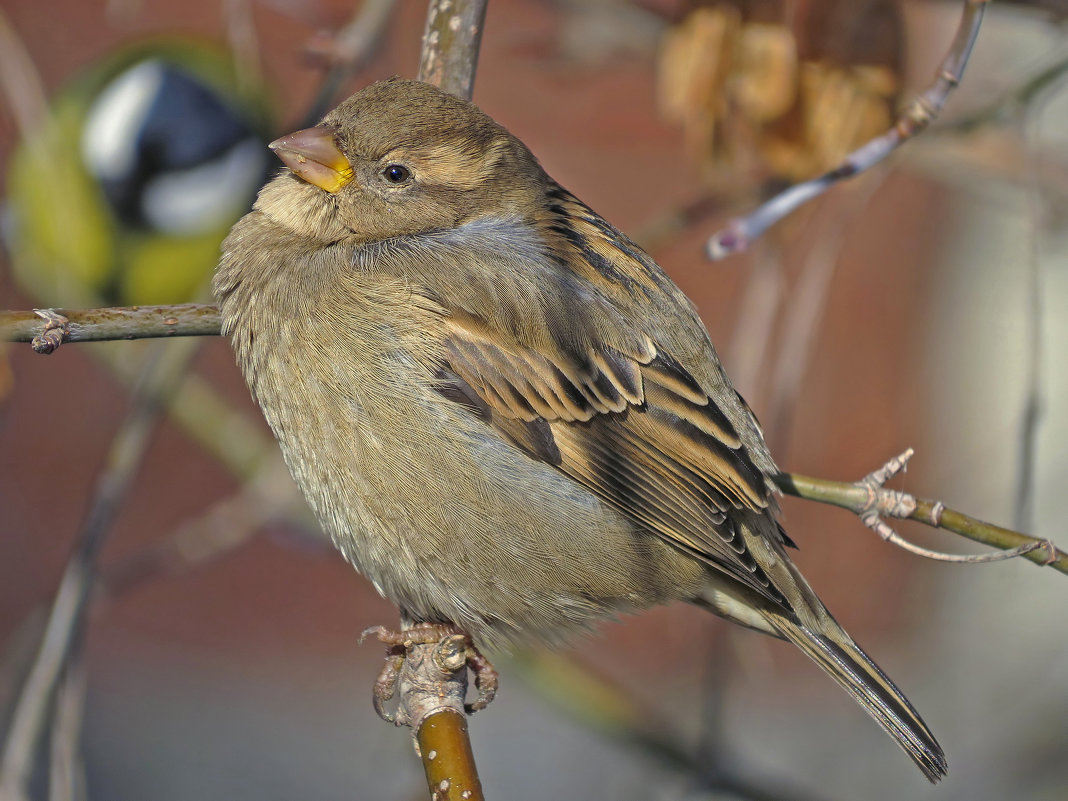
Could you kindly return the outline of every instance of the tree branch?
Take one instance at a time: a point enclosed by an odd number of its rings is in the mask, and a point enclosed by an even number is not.
[[[0,796],[21,799],[26,792],[31,756],[43,722],[44,711],[84,614],[100,541],[132,472],[127,469],[143,451],[144,434],[135,444],[126,442],[128,430],[117,441],[122,458],[103,476],[99,497],[59,593],[42,647],[11,727],[2,761]],[[412,646],[400,670],[400,703],[420,749],[432,798],[478,801],[483,797],[468,738],[464,704],[467,665],[466,646],[456,652],[454,637],[432,646]],[[0,339],[31,342],[36,353],[49,354],[66,342],[219,334],[221,323],[218,308],[209,305],[185,304],[178,306],[134,307],[78,311],[54,309],[0,313]],[[433,0],[430,4],[419,77],[463,98],[470,99],[487,0],[460,2]],[[137,407],[156,411],[157,402]],[[163,388],[161,382],[152,382],[154,391]]]
[[[387,642],[386,663],[374,687],[375,710],[385,721],[410,728],[416,740],[416,750],[422,761],[432,801],[483,801],[483,795],[468,734],[466,713],[480,706],[465,706],[468,667],[471,656],[470,641],[466,634],[434,635],[426,639],[396,640],[406,632],[391,632],[382,627],[373,627],[364,632],[364,636],[372,633]],[[383,705],[394,696],[398,699],[396,711],[391,713]]]
[[[52,353],[63,342],[105,341],[180,336],[207,336],[220,334],[221,320],[217,306],[204,304],[180,304],[176,305],[120,307],[82,310],[53,309],[28,311],[0,311],[0,341],[31,342],[38,353]],[[60,331],[62,336],[53,343],[47,338],[48,333]]]
[[[317,94],[305,118],[302,127],[311,127],[318,123],[336,102],[336,95],[347,78],[370,62],[383,42],[385,30],[395,8],[395,0],[365,0],[352,17],[342,28],[330,35],[316,38],[306,47],[310,58],[327,63],[329,68]]]
[[[1037,564],[1050,566],[1068,575],[1068,555],[1049,540],[1036,538],[979,520],[945,506],[942,502],[916,498],[908,493],[886,489],[881,485],[906,466],[914,451],[910,449],[858,482],[847,483],[809,477],[798,474],[782,473],[775,480],[784,493],[805,499],[838,506],[856,513],[865,524],[874,529],[884,538],[916,554],[944,561],[977,563],[1020,555]],[[941,528],[1001,550],[1006,553],[977,557],[957,557],[923,549],[904,540],[883,521],[882,517],[914,520],[935,528]]]
[[[466,646],[463,637],[452,637],[435,644],[411,646],[408,651],[400,678],[400,693],[417,746],[433,801],[480,801],[484,799],[469,737],[464,702],[467,686]]]

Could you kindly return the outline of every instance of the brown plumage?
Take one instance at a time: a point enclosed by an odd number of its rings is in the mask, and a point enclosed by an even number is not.
[[[321,125],[272,144],[290,168],[263,188],[254,210],[235,226],[226,242],[214,286],[241,367],[306,498],[345,556],[414,622],[453,622],[487,645],[560,640],[608,616],[675,600],[690,601],[746,626],[793,641],[859,701],[934,781],[946,772],[942,751],[911,705],[831,617],[786,554],[771,478],[777,471],[753,415],[729,382],[692,304],[646,253],[547,176],[525,145],[472,105],[419,82],[393,80],[366,87],[329,114]]]

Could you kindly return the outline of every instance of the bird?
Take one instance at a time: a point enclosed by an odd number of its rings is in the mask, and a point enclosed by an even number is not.
[[[795,644],[854,698],[892,736],[932,783],[947,772],[943,749],[908,700],[833,618],[786,553],[792,543],[779,522],[775,465],[753,412],[731,384],[692,302],[641,248],[547,175],[527,146],[476,106],[424,82],[395,78],[367,85],[314,125],[270,144],[285,165],[225,240],[212,286],[239,366],[312,510],[346,559],[400,609],[405,625],[452,625],[489,648],[562,643],[608,618],[675,601],[691,602],[731,621]]]
[[[219,245],[234,223],[250,209],[255,195],[268,176],[272,160],[265,147],[269,115],[261,97],[235,74],[232,54],[196,38],[178,37],[139,42],[118,48],[85,67],[51,99],[45,113],[12,154],[5,211],[5,240],[10,246],[12,273],[19,286],[32,296],[68,307],[188,302],[202,295],[218,260]]]

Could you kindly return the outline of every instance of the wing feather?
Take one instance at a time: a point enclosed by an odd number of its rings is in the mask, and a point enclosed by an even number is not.
[[[440,309],[442,351],[437,373],[443,394],[471,408],[497,435],[570,476],[646,530],[710,564],[777,604],[785,601],[755,560],[731,518],[733,509],[768,517],[767,536],[780,543],[770,477],[775,469],[753,416],[727,381],[693,305],[646,254],[562,188],[551,185],[549,209],[535,228],[508,221],[476,220],[452,230],[370,245],[356,253],[355,269],[390,272],[426,299],[428,308]],[[388,244],[389,259],[379,258]]]

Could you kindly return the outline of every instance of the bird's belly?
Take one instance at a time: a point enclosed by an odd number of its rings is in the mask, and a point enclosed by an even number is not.
[[[415,620],[447,620],[462,626],[484,642],[555,641],[603,617],[676,598],[695,596],[704,568],[633,523],[553,467],[527,455],[504,440],[466,408],[444,398],[412,368],[391,372],[369,371],[340,393],[337,385],[304,373],[278,377],[269,383],[286,389],[264,400],[264,386],[256,389],[294,476],[320,520],[348,560]]]

